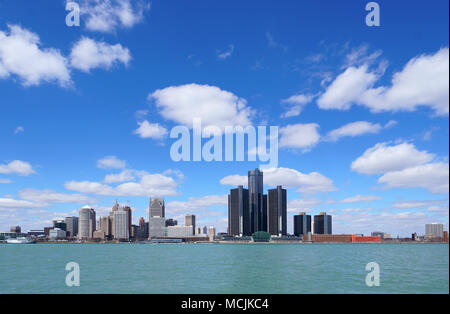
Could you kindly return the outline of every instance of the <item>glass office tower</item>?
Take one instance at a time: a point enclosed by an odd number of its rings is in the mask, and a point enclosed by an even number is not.
[[[251,233],[259,231],[267,231],[267,212],[264,206],[263,181],[263,173],[259,169],[255,169],[248,172],[248,178],[249,200],[249,206],[251,218]]]
[[[321,212],[319,215],[315,215],[314,218],[314,234],[332,234],[332,217],[331,215],[327,215],[325,212]]]
[[[230,194],[228,196],[228,234],[235,236],[247,236],[251,235],[251,224],[249,206],[249,193],[248,189],[244,189],[243,186],[238,186],[238,188],[230,190]]]

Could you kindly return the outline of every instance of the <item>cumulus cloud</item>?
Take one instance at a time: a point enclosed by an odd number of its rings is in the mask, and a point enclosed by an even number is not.
[[[413,144],[403,143],[397,145],[389,146],[385,143],[380,143],[365,151],[364,154],[354,161],[351,166],[352,170],[362,173],[369,174],[383,174],[377,181],[386,188],[424,188],[432,193],[441,194],[448,193],[449,183],[449,167],[448,163],[438,162],[432,162],[435,156],[425,151],[418,151]]]
[[[134,131],[134,135],[135,134],[142,138],[146,138],[161,139],[167,136],[168,132],[167,129],[162,126],[158,123],[150,123],[149,121],[145,120],[141,122],[138,122],[139,128]]]
[[[121,172],[116,174],[110,174],[105,176],[104,181],[106,183],[113,183],[130,181],[134,181],[135,179],[134,171],[129,169],[126,169]]]
[[[67,60],[57,49],[51,48],[42,48],[39,36],[18,25],[14,25],[8,24],[9,31],[0,31],[0,78],[16,77],[21,81],[24,86],[35,86],[45,82],[55,82],[64,87],[70,86],[71,82],[70,73]]]
[[[303,110],[305,106],[313,100],[315,96],[310,94],[298,94],[290,97],[281,101],[281,103],[283,103],[291,105],[289,109],[284,113],[280,116],[283,118],[287,118],[296,116],[300,115]]]
[[[18,200],[11,198],[0,198],[0,209],[5,208],[13,209],[28,208],[42,207],[42,204],[37,204],[34,202],[23,200]]]
[[[370,70],[368,62],[358,66],[350,66],[331,83],[317,101],[319,108],[324,109],[348,110],[353,104],[365,106],[373,112],[400,111],[413,111],[422,106],[429,106],[436,115],[448,115],[449,111],[449,50],[447,46],[432,54],[425,54],[417,56],[411,59],[402,70],[394,74],[390,86],[383,86],[375,87],[375,83],[384,75],[384,70]]]
[[[388,172],[379,178],[378,182],[385,185],[388,188],[426,188],[429,192],[437,194],[446,194],[449,190],[449,163],[436,162],[412,167],[397,171]]]
[[[144,1],[118,0],[84,0],[80,2],[80,11],[86,22],[86,28],[91,31],[106,32],[113,32],[119,28],[130,28],[143,21],[144,13],[146,10],[150,9],[150,4]]]
[[[246,104],[246,100],[238,97],[230,92],[222,90],[215,86],[193,84],[173,86],[157,90],[152,93],[148,96],[148,100],[153,100],[159,112],[164,118],[192,128],[193,118],[202,118],[202,125],[205,127],[213,125],[219,127],[240,125],[244,126],[251,125],[250,118],[252,111]]]
[[[320,140],[320,135],[318,132],[319,125],[315,123],[311,123],[309,124],[300,124],[290,125],[283,127],[279,129],[280,136],[280,140],[279,144],[280,148],[302,148],[304,153],[313,148]]]
[[[104,42],[99,42],[83,36],[78,42],[76,42],[72,48],[70,55],[70,65],[75,68],[85,72],[90,72],[90,70],[97,68],[107,69],[107,70],[120,63],[124,64],[125,66],[129,63],[131,56],[128,48],[124,47],[120,44],[111,45]]]
[[[324,109],[330,109],[347,110],[376,82],[379,77],[374,73],[370,72],[367,64],[360,67],[349,67],[332,82],[325,92],[321,95],[317,101],[319,108]]]
[[[116,156],[107,156],[97,161],[97,166],[98,168],[107,169],[120,169],[125,168],[126,164],[127,163],[123,160],[118,159]]]
[[[78,194],[71,194],[59,193],[51,190],[23,189],[18,192],[19,197],[25,200],[37,203],[45,204],[58,203],[92,203],[94,200],[84,195]]]
[[[27,176],[31,174],[34,174],[35,172],[30,164],[27,162],[22,161],[18,160],[13,160],[15,161],[12,161],[7,164],[0,164],[0,174],[17,174],[21,176]]]
[[[406,143],[390,146],[386,143],[379,143],[363,152],[365,153],[361,156],[351,163],[351,169],[357,172],[367,174],[376,174],[402,170],[411,167],[424,164],[430,161],[434,158],[434,155],[427,152],[417,150],[413,144]]]
[[[300,172],[294,169],[286,168],[271,168],[263,171],[264,180],[264,184],[274,187],[281,185],[286,188],[295,188],[298,192],[311,194],[321,192],[328,192],[336,190],[332,180],[317,172],[313,172],[306,174]],[[248,177],[239,175],[231,175],[225,177],[220,180],[220,183],[224,185],[247,185]]]
[[[143,174],[138,182],[128,182],[120,184],[114,187],[110,185],[98,182],[86,181],[70,181],[65,183],[65,188],[69,190],[76,191],[81,193],[114,196],[143,196],[148,197],[149,195],[158,196],[173,196],[177,194],[176,191],[177,183],[173,178],[160,174],[154,174],[146,173],[148,174]]]
[[[391,120],[383,126],[378,123],[373,123],[365,121],[358,121],[350,123],[338,128],[333,130],[329,132],[325,138],[325,140],[330,141],[336,141],[343,137],[353,137],[360,136],[366,134],[376,134],[380,132],[384,128],[390,128],[398,122]]]

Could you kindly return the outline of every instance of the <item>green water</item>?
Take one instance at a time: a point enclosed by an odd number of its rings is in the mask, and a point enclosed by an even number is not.
[[[24,245],[0,244],[0,293],[252,293],[449,293],[449,248],[447,244],[316,244],[306,245],[285,244],[280,245],[262,244],[158,244],[40,244]],[[80,287],[67,287],[64,281],[68,272],[64,268],[68,262],[77,262],[80,266]],[[370,262],[377,262],[380,267],[380,287],[368,287],[365,283],[367,272],[364,267]]]

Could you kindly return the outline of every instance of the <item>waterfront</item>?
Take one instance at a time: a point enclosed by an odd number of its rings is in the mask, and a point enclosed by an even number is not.
[[[449,293],[449,244],[315,244],[306,245],[284,244],[277,245],[181,244],[156,245],[134,244],[48,244],[18,245],[0,244],[0,293],[7,293]],[[66,287],[65,282],[66,272],[65,265],[69,262],[79,262],[81,273],[81,287]],[[368,262],[377,262],[380,266],[380,287],[366,287],[365,282],[366,272],[365,267]]]

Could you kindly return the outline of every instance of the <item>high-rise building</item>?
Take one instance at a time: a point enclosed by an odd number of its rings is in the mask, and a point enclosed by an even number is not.
[[[443,224],[433,223],[431,224],[426,224],[425,227],[425,235],[426,237],[435,238],[443,238]]]
[[[129,230],[129,215],[128,211],[125,210],[121,208],[118,209],[120,210],[114,211],[114,228],[115,232],[114,235],[115,239],[122,240],[129,240],[130,236]]]
[[[306,213],[304,212],[300,212],[299,215],[294,215],[294,235],[297,236],[303,236],[308,234],[308,232],[311,232],[311,215],[306,215]]]
[[[124,210],[127,212],[128,216],[128,222],[129,236],[131,237],[133,235],[132,222],[132,211],[130,206],[124,206],[123,209]]]
[[[113,238],[115,237],[115,233],[114,216],[114,212],[118,210],[119,210],[119,205],[117,201],[116,201],[112,208],[112,209],[109,215],[110,216],[111,228],[111,237]]]
[[[208,230],[207,226],[204,226],[203,229],[203,234],[208,234]]]
[[[188,227],[188,226],[192,227],[192,234],[195,234],[196,221],[196,217],[195,215],[187,214],[185,217],[185,226]]]
[[[136,235],[135,237],[139,240],[146,239],[149,237],[148,230],[149,225],[147,221],[146,223],[145,220],[142,216],[139,220],[139,224]]]
[[[259,169],[255,169],[248,172],[248,179],[249,201],[249,206],[251,221],[251,233],[259,231],[267,231],[267,224],[265,223],[267,220],[267,213],[264,207],[263,181],[263,173]]]
[[[234,236],[251,235],[251,223],[249,207],[249,193],[248,189],[244,189],[243,186],[238,186],[238,188],[230,190],[230,194],[228,196],[228,234]]]
[[[160,237],[166,236],[165,218],[159,217],[151,217],[149,220],[149,238]]]
[[[104,232],[104,234],[105,238],[110,239],[113,237],[112,234],[112,224],[113,218],[112,220],[111,216],[104,216],[99,219],[99,230],[103,232]]]
[[[284,190],[281,186],[277,186],[277,188],[268,190],[267,199],[267,231],[272,235],[279,235],[279,236],[287,234],[287,193],[285,188]]]
[[[150,198],[149,209],[149,218],[156,217],[164,218],[165,216],[165,203],[163,198]]]
[[[66,227],[66,231],[70,237],[76,237],[78,234],[78,227],[79,221],[78,217],[66,217],[65,219]]]
[[[318,215],[314,215],[314,234],[332,234],[332,217],[331,215],[327,215],[326,212],[322,212]]]
[[[210,228],[209,226],[208,232],[209,240],[210,242],[214,241],[216,232],[216,229],[215,228],[211,226]]]
[[[83,239],[91,239],[93,236],[93,234],[96,229],[96,214],[94,209],[88,206],[83,206],[79,211],[79,227],[78,238]]]

